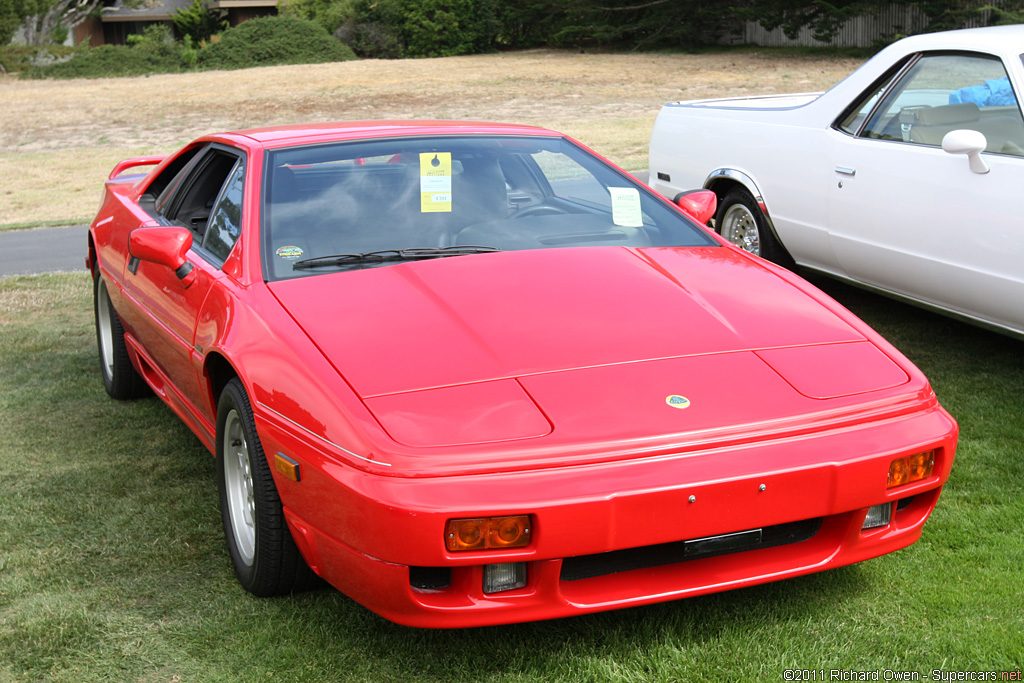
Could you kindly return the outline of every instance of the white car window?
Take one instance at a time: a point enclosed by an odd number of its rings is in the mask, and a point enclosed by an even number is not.
[[[1001,61],[995,57],[963,54],[923,55],[887,94],[873,113],[862,135],[869,138],[895,140],[913,144],[939,146],[946,133],[958,129],[976,130],[984,134],[988,143],[986,151],[1024,157],[1024,125],[1018,100]]]

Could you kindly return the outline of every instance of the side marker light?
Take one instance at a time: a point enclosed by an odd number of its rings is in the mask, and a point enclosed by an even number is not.
[[[275,454],[275,468],[277,472],[286,478],[298,482],[301,480],[300,465],[297,461],[279,452]]]

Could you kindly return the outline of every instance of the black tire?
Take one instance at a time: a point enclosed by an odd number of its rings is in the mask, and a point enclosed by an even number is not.
[[[148,386],[132,364],[125,344],[123,326],[110,300],[105,281],[97,270],[94,274],[94,314],[99,362],[103,384],[106,391],[112,398],[119,400],[129,400],[143,397],[151,393]]]
[[[280,499],[273,480],[268,462],[256,432],[250,402],[240,381],[235,377],[227,383],[219,398],[217,421],[217,474],[222,520],[227,546],[237,579],[247,591],[261,597],[287,594],[306,589],[315,583],[315,576],[302,558],[287,526]],[[248,508],[252,525],[246,523],[247,495],[252,504]],[[243,478],[246,466],[249,478],[248,488]]]
[[[734,187],[723,196],[717,209],[715,226],[717,231],[730,242],[749,252],[788,268],[792,268],[795,264],[790,255],[778,241],[768,224],[767,219],[751,194],[744,188]]]

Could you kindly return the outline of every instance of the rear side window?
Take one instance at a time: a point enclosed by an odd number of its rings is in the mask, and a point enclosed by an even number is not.
[[[150,184],[141,200],[143,204],[151,208],[151,213],[161,213],[165,210],[166,201],[173,195],[173,191],[184,179],[187,175],[186,168],[205,146],[201,145],[196,145],[169,163],[165,169]]]

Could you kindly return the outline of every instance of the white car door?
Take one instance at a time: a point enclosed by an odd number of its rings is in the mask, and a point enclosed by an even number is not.
[[[859,281],[998,325],[1024,329],[1024,218],[1020,212],[1024,170],[1024,118],[1002,61],[991,55],[946,52],[916,55],[868,89],[830,129],[832,172],[829,230],[831,245],[843,274]],[[983,174],[971,170],[966,156],[946,153],[940,146],[945,133],[960,129],[978,130],[986,136],[987,147],[981,156],[991,170]]]

